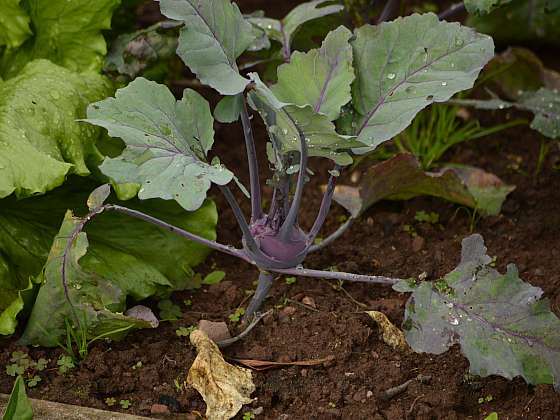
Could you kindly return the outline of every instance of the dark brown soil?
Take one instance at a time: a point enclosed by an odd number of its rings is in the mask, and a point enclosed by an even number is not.
[[[253,373],[257,389],[253,405],[244,409],[264,408],[258,419],[483,419],[489,412],[497,411],[501,419],[560,419],[560,397],[551,386],[529,386],[519,379],[508,381],[498,377],[472,378],[467,375],[468,363],[457,347],[440,356],[396,353],[379,338],[377,328],[363,312],[364,308],[382,310],[397,326],[401,322],[407,296],[393,291],[388,287],[344,283],[343,291],[332,282],[301,278],[290,286],[280,277],[266,302],[265,308],[276,308],[274,315],[260,325],[245,340],[224,351],[226,356],[278,361],[308,360],[334,356],[334,360],[318,367],[292,367]],[[178,327],[196,324],[199,319],[224,320],[237,308],[247,304],[247,292],[255,287],[256,270],[233,258],[214,253],[200,269],[203,274],[219,268],[228,274],[222,283],[189,293],[177,293],[173,299],[182,306],[183,318],[175,323],[165,322],[156,330],[135,332],[122,342],[93,344],[87,360],[64,376],[56,372],[56,360],[62,351],[38,348],[27,349],[33,358],[46,357],[51,361],[40,385],[28,391],[32,397],[107,409],[106,398],[132,401],[129,412],[150,416],[150,406],[159,403],[168,405],[173,413],[204,413],[205,405],[195,390],[182,386],[196,353],[188,342],[174,333]],[[502,215],[477,221],[474,230],[484,236],[490,255],[496,255],[500,271],[509,263],[517,264],[522,278],[543,289],[556,314],[560,314],[560,187],[560,172],[552,168],[560,162],[559,148],[554,144],[539,176],[533,177],[541,137],[527,127],[516,128],[455,148],[446,160],[478,166],[517,186],[505,203]],[[308,258],[306,266],[323,269],[335,265],[340,270],[408,278],[426,272],[431,280],[450,271],[458,263],[461,239],[470,234],[471,215],[451,204],[436,199],[420,198],[401,203],[382,203],[373,207],[333,246]],[[216,152],[235,173],[244,173],[246,165],[241,131],[237,126],[217,126]],[[238,244],[239,233],[231,213],[219,195],[214,196],[221,209],[219,235],[220,242]],[[319,187],[325,176],[314,178],[307,189],[301,223],[308,228],[312,224],[321,197]],[[20,349],[12,338],[0,340],[0,392],[8,393],[14,380],[3,372],[12,351]],[[381,392],[419,375],[432,375],[428,384],[414,383],[403,393],[388,401],[378,398]],[[414,223],[418,210],[435,211],[440,215],[440,226]],[[402,229],[405,224],[413,225],[423,241],[421,249],[413,251],[411,236]],[[334,231],[343,210],[335,205],[324,232]],[[252,0],[241,3],[248,10],[265,7],[269,2]],[[273,14],[281,16],[296,2],[282,1]],[[503,116],[487,114],[479,116],[485,125],[500,121]],[[256,130],[260,151],[264,152],[265,131],[259,124]],[[300,302],[306,296],[316,303],[316,311],[305,308]],[[192,298],[192,306],[187,308],[181,302]],[[489,397],[492,401],[479,403],[479,398]],[[316,164],[316,170],[326,169],[325,164]],[[142,362],[142,368],[131,369],[138,362]],[[266,168],[261,168],[262,178],[266,177]]]

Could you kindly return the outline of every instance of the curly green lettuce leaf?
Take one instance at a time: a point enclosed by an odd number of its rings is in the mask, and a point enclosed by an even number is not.
[[[251,26],[243,17],[237,5],[227,0],[160,0],[161,12],[171,19],[184,22],[185,26],[181,30],[177,52],[184,62],[197,76],[200,81],[212,87],[224,95],[234,95],[243,91],[250,81],[240,75],[235,60],[255,41],[255,35]]]
[[[346,28],[341,26],[328,34],[320,49],[314,49],[306,53],[298,52],[293,53],[290,62],[282,65],[278,69],[278,82],[271,89],[279,100],[288,103],[292,103],[299,106],[311,105],[314,111],[328,116],[331,121],[337,119],[340,113],[340,109],[351,100],[351,84],[354,79],[354,73],[352,65],[352,49],[349,43],[352,33]]]
[[[0,0],[0,47],[5,46],[8,48],[17,48],[32,34],[29,26],[30,18],[20,5],[21,0]]]
[[[225,185],[233,179],[233,174],[218,162],[207,163],[206,156],[214,141],[213,121],[208,102],[194,90],[186,89],[182,100],[177,101],[167,87],[143,78],[137,78],[125,88],[118,90],[114,98],[109,98],[89,106],[87,122],[106,128],[111,136],[121,138],[127,147],[119,157],[105,159],[100,168],[103,173],[119,183],[133,183],[142,185],[137,196],[142,199],[159,198],[176,201],[188,211],[196,210],[201,206],[212,183],[219,185]]]
[[[84,266],[102,274],[107,278],[123,278],[130,282],[129,293],[138,299],[167,290],[181,290],[196,287],[197,283],[192,268],[204,260],[208,253],[208,249],[141,221],[108,213],[101,216],[87,228],[90,245],[88,254],[80,261]],[[0,334],[10,334],[14,332],[17,315],[33,294],[29,289],[30,279],[41,282],[41,278],[37,279],[42,270],[67,209],[72,209],[81,214],[87,212],[86,202],[87,192],[95,187],[94,183],[80,179],[70,182],[46,195],[27,200],[16,200],[13,196],[0,201],[0,287],[3,292],[0,296]],[[133,199],[125,204],[204,237],[215,240],[217,217],[215,205],[208,200],[197,212],[189,213],[173,202],[150,200],[142,202]],[[103,193],[96,202],[104,198]]]
[[[492,39],[460,24],[440,21],[434,13],[420,15],[416,14],[375,26],[365,25],[355,31],[356,38],[352,42],[355,60],[356,80],[353,86],[354,107],[359,115],[355,122],[355,133],[360,141],[370,146],[359,151],[370,151],[396,135],[407,127],[418,112],[433,102],[444,102],[457,92],[471,87],[483,66],[493,57],[494,47]]]
[[[35,59],[43,58],[74,71],[80,72],[101,70],[107,49],[105,40],[101,31],[110,28],[112,14],[121,0],[74,0],[70,2],[65,0],[44,1],[40,0],[26,0],[26,4],[33,29],[34,35],[18,48],[6,51],[0,63],[0,74],[6,78],[16,76],[27,63]]]
[[[89,174],[88,161],[101,159],[95,144],[102,131],[94,127],[75,121],[85,116],[87,104],[107,96],[112,90],[109,82],[102,76],[92,73],[75,73],[45,60],[37,60],[28,64],[19,75],[0,84],[0,199],[14,193],[21,198],[43,193],[62,184],[66,176],[72,173],[84,176]]]
[[[442,280],[435,283],[424,282],[417,285],[397,284],[395,288],[401,291],[413,291],[407,303],[403,328],[407,340],[414,351],[441,354],[457,343],[470,362],[470,372],[480,376],[499,375],[509,379],[520,376],[531,384],[554,384],[556,390],[560,389],[560,321],[550,309],[548,300],[541,298],[544,291],[521,280],[514,265],[509,265],[504,275],[491,267],[492,259],[487,255],[482,236],[475,234],[463,240],[461,263]]]

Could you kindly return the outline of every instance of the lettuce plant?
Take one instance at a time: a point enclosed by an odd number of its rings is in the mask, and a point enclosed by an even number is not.
[[[431,103],[448,101],[455,92],[471,88],[483,65],[493,56],[493,39],[458,24],[441,21],[433,14],[416,14],[374,26],[366,24],[353,32],[342,26],[328,33],[320,48],[306,52],[290,51],[289,38],[306,19],[294,11],[281,21],[267,20],[251,23],[230,0],[160,0],[161,12],[170,19],[183,22],[176,51],[197,78],[225,97],[220,106],[220,113],[233,121],[241,120],[249,166],[251,213],[247,219],[229,186],[237,184],[244,190],[237,178],[211,151],[214,140],[213,119],[208,102],[194,90],[186,89],[178,101],[165,86],[138,77],[114,96],[89,106],[87,122],[107,129],[109,135],[123,139],[126,148],[119,156],[106,159],[99,169],[116,183],[137,185],[139,199],[159,198],[176,201],[187,211],[199,209],[213,184],[224,196],[236,218],[242,237],[242,249],[203,238],[136,210],[105,202],[111,192],[108,184],[95,190],[88,201],[89,213],[82,219],[68,220],[65,246],[59,246],[57,258],[51,269],[60,273],[70,303],[70,292],[84,277],[78,260],[86,251],[87,241],[82,230],[89,221],[106,212],[122,213],[151,223],[213,249],[236,257],[256,267],[260,273],[256,292],[245,313],[245,320],[253,318],[260,308],[277,274],[394,285],[405,291],[414,291],[413,286],[388,277],[308,269],[303,266],[306,255],[333,241],[329,236],[319,245],[313,244],[329,212],[337,179],[355,155],[370,152],[405,129],[417,113]],[[278,68],[278,82],[271,86],[266,85],[256,73],[241,74],[236,61],[256,40],[255,24],[265,27],[270,37],[283,40],[285,63]],[[329,181],[311,229],[307,232],[297,223],[306,183],[311,174],[307,166],[311,157],[330,160]],[[268,130],[267,157],[272,173],[268,182],[273,188],[270,208],[263,208],[256,150],[249,107],[260,115]],[[315,1],[298,7],[320,15],[323,2]],[[432,318],[412,319],[420,332],[431,326]],[[458,296],[456,310],[468,308],[469,300]],[[425,286],[414,292],[414,301],[422,300]],[[453,343],[442,339],[438,351]],[[415,346],[423,351],[430,351],[429,346]],[[552,354],[558,356],[558,348],[552,348]],[[540,379],[549,380],[551,376],[541,375]],[[446,288],[457,288],[455,282]]]

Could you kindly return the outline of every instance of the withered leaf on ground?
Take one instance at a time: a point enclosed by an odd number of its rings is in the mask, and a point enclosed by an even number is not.
[[[255,386],[252,380],[251,372],[246,369],[231,365],[225,361],[216,344],[203,332],[195,329],[190,335],[190,341],[196,348],[198,354],[189,371],[187,383],[195,388],[201,395],[207,405],[206,416],[209,420],[227,420],[235,416],[244,404],[252,403],[250,396],[255,390]]]
[[[404,200],[423,195],[427,195],[437,197],[475,209],[483,215],[494,215],[498,214],[506,197],[515,187],[503,183],[497,176],[474,167],[466,166],[447,166],[436,172],[426,172],[422,170],[416,158],[410,154],[399,154],[392,158],[367,168],[362,175],[357,183],[350,185],[340,185],[335,188],[334,200],[350,212],[353,217],[357,217],[375,203],[384,199],[395,200]]]

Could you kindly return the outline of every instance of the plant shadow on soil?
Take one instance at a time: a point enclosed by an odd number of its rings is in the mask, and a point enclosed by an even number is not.
[[[262,419],[294,418],[309,419],[478,419],[493,411],[499,412],[500,418],[555,419],[560,418],[560,397],[551,386],[528,386],[520,378],[510,381],[494,376],[482,379],[467,377],[468,363],[457,347],[442,355],[397,354],[379,338],[377,327],[363,312],[364,308],[383,311],[397,326],[402,320],[407,295],[398,293],[385,286],[344,284],[345,292],[337,289],[335,283],[317,279],[298,278],[295,284],[288,285],[283,278],[279,278],[265,303],[265,309],[277,307],[274,316],[267,318],[243,341],[223,351],[229,357],[284,361],[307,360],[334,356],[334,360],[317,367],[291,367],[254,373],[256,402],[241,411],[263,407]],[[191,292],[176,293],[172,298],[182,307],[183,317],[175,322],[164,322],[158,329],[135,332],[122,342],[93,344],[87,359],[77,368],[63,376],[48,368],[39,386],[28,391],[31,397],[107,409],[105,398],[128,399],[133,404],[126,412],[149,415],[152,404],[166,404],[174,412],[205,412],[205,404],[195,390],[182,386],[195,355],[193,348],[174,332],[178,327],[196,324],[199,319],[224,320],[241,305],[245,305],[257,275],[256,269],[231,257],[213,253],[198,270],[203,274],[219,268],[228,274],[222,283]],[[551,168],[560,162],[558,147],[554,144],[538,179],[532,176],[537,159],[540,136],[527,127],[517,127],[453,149],[445,160],[478,166],[517,186],[505,203],[502,215],[480,220],[473,230],[483,235],[490,255],[497,257],[498,268],[503,272],[507,263],[516,263],[523,279],[543,289],[557,316],[560,311],[560,187],[560,173]],[[330,247],[307,258],[306,265],[312,268],[326,268],[335,264],[339,270],[406,278],[426,271],[429,279],[435,279],[453,269],[459,261],[461,239],[470,234],[470,216],[453,205],[436,199],[418,198],[406,202],[382,203],[374,206],[341,238]],[[215,151],[236,174],[245,174],[247,170],[241,128],[217,124]],[[220,214],[219,241],[238,245],[239,234],[232,214],[221,197],[214,191]],[[313,222],[321,197],[319,186],[326,179],[316,175],[307,186],[301,224],[308,228]],[[9,393],[14,379],[3,372],[13,350],[20,350],[14,338],[0,340],[0,392]],[[387,401],[379,397],[383,391],[419,375],[432,375],[429,384],[412,383],[405,392]],[[414,216],[418,210],[435,211],[440,215],[440,226],[414,223]],[[31,357],[52,359],[48,367],[55,366],[61,349],[28,348]],[[322,233],[334,231],[344,211],[335,204]],[[502,122],[505,114],[478,114],[483,125]],[[259,152],[264,156],[265,130],[255,116]],[[412,223],[422,240],[414,240],[402,227]],[[309,310],[299,304],[305,296],[314,300],[317,310]],[[239,2],[248,10],[262,8],[264,1]],[[316,172],[325,175],[328,164],[314,161]],[[283,9],[273,11],[280,17],[291,7],[290,2],[279,2]],[[268,176],[265,162],[261,162],[261,178]],[[249,203],[238,193],[247,215]],[[181,302],[190,298],[193,305],[187,308]],[[492,397],[490,402],[479,403],[479,398]],[[140,361],[143,367],[132,369]]]

